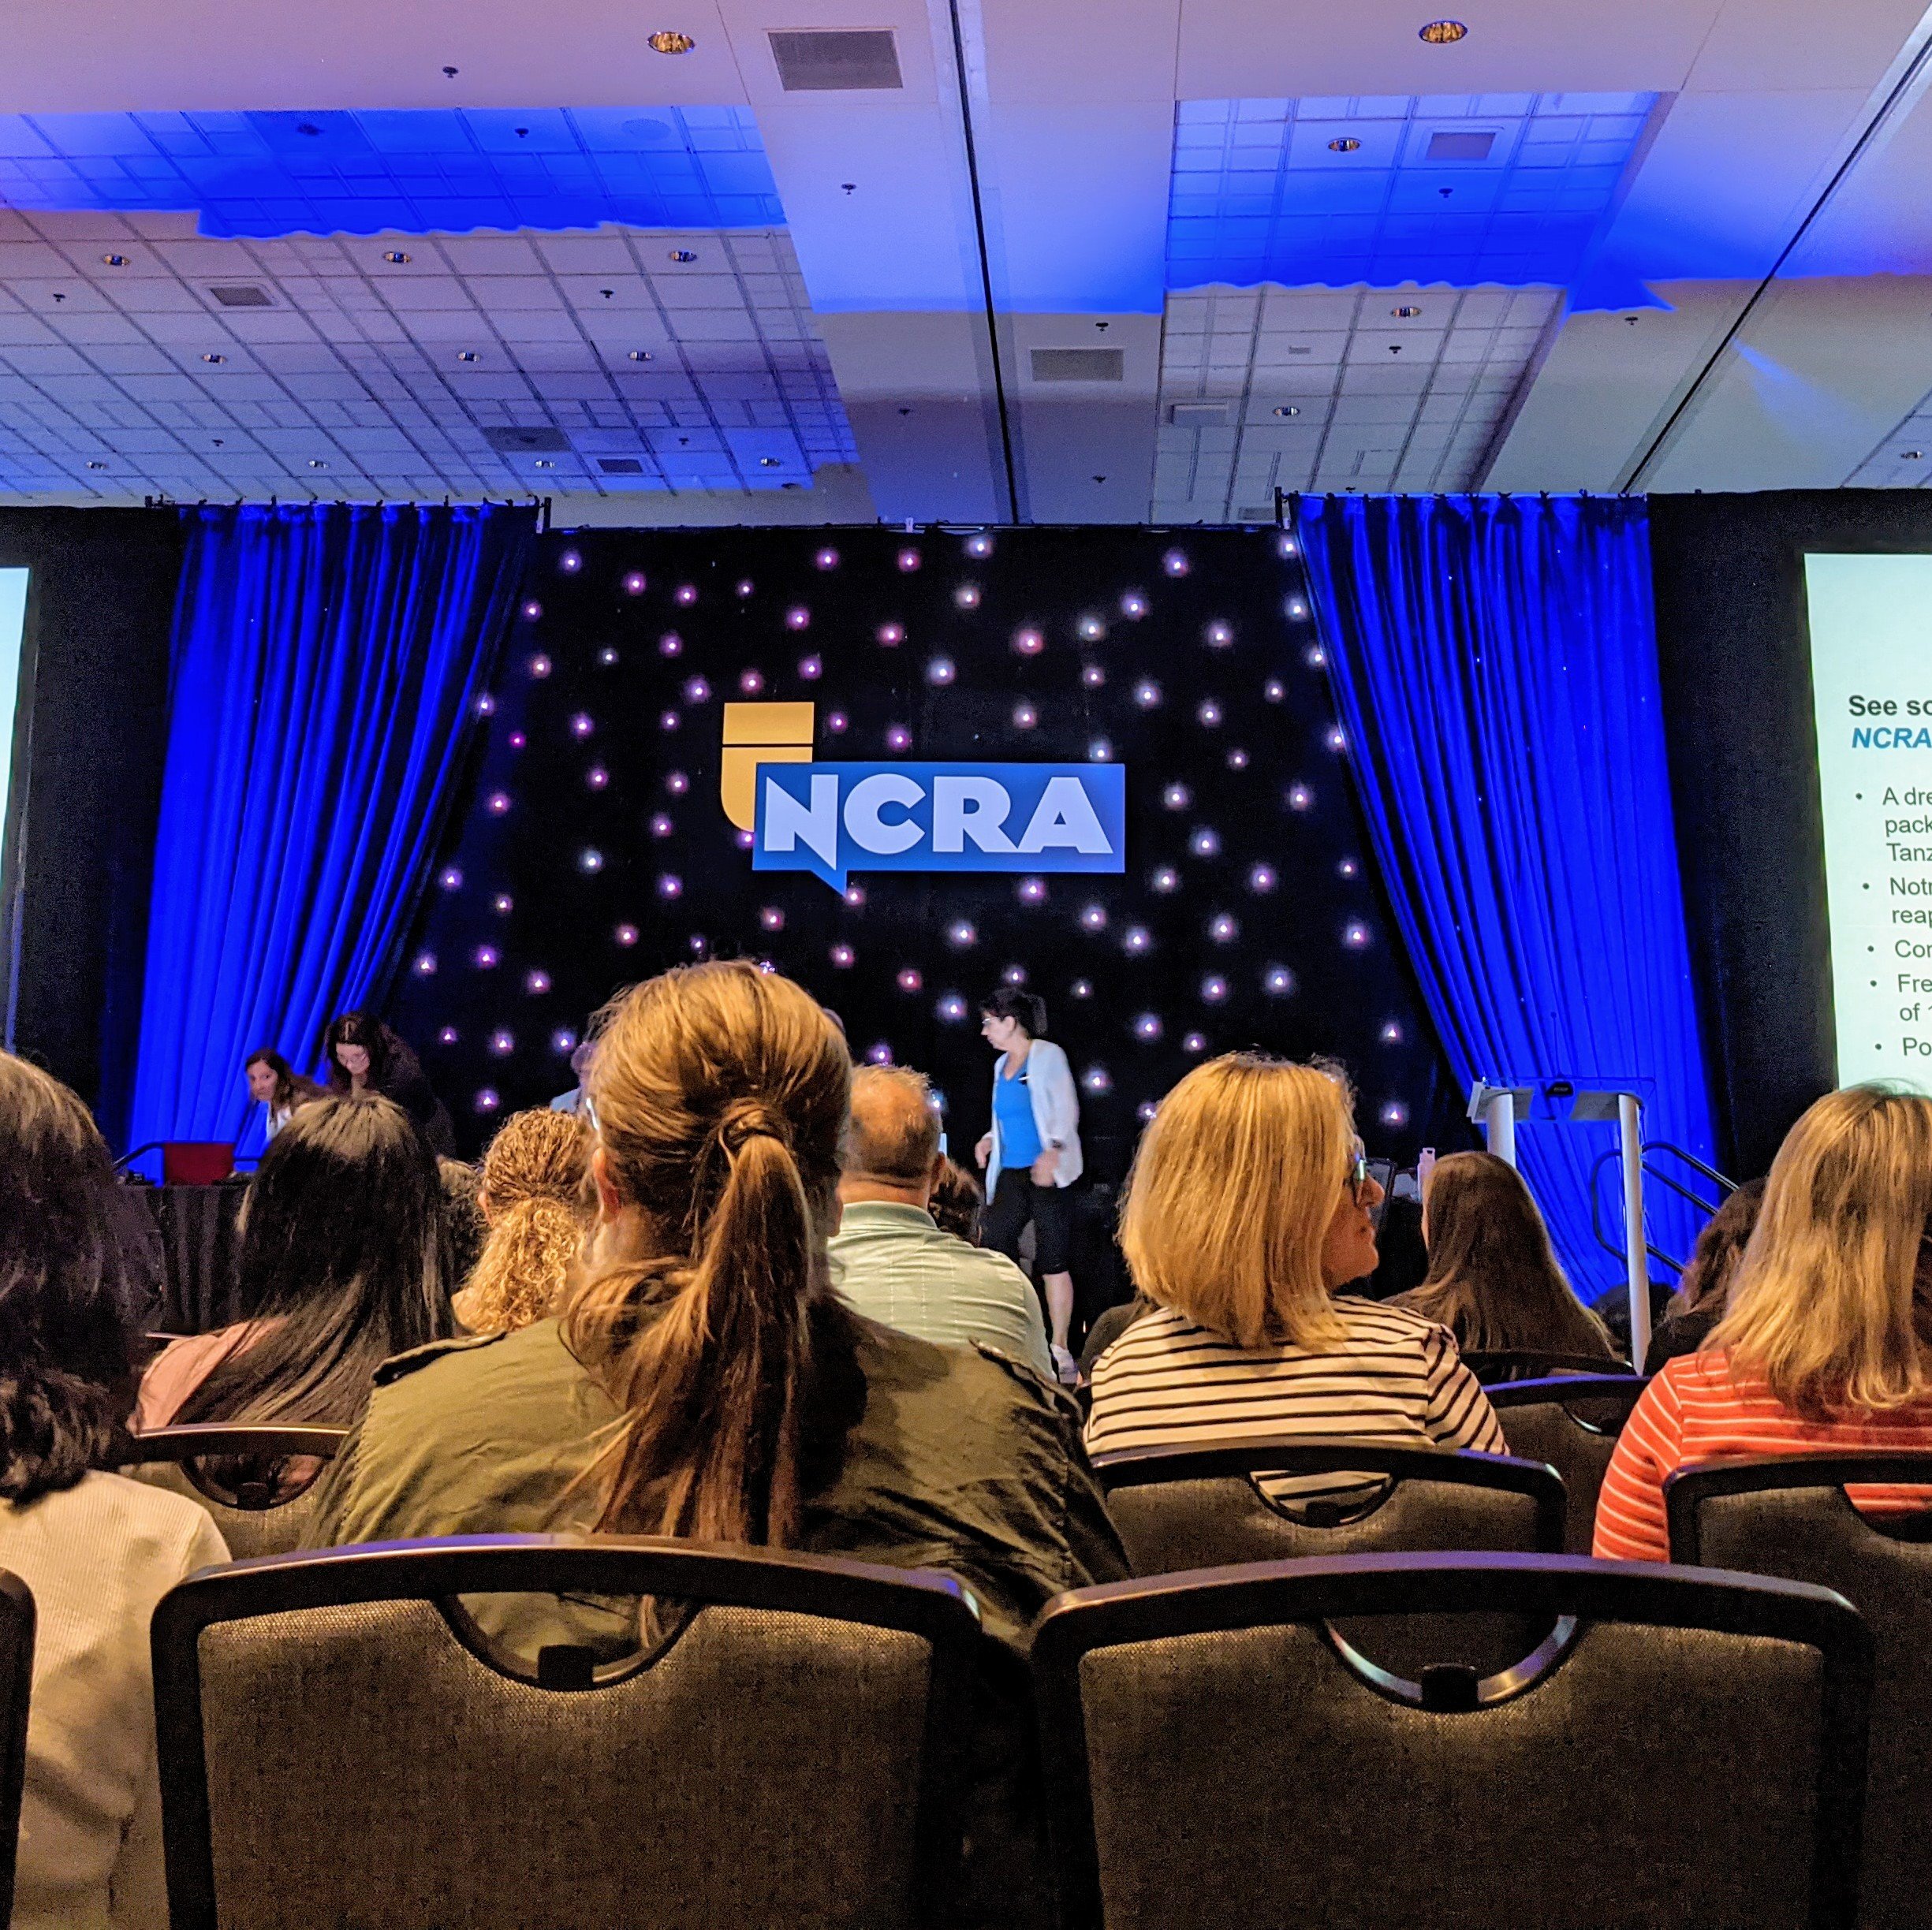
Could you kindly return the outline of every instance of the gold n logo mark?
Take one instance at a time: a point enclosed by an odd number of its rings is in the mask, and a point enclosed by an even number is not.
[[[735,826],[748,831],[755,828],[757,768],[763,762],[809,763],[812,761],[815,732],[815,705],[811,702],[731,702],[723,706],[722,749],[720,771],[720,797],[725,816]]]

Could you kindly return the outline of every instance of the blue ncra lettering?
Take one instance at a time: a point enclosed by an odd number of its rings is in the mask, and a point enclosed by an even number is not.
[[[752,866],[755,870],[806,870],[840,889],[851,871],[1120,873],[1125,870],[1125,769],[1111,765],[912,763],[762,764],[758,768]]]
[[[1889,726],[1856,727],[1852,731],[1852,747],[1862,749],[1894,750],[1932,750],[1932,728],[1923,727]]]

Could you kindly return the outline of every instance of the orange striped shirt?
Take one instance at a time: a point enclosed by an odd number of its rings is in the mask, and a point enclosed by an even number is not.
[[[1823,1423],[1808,1422],[1773,1398],[1759,1378],[1732,1382],[1725,1353],[1721,1351],[1674,1358],[1657,1374],[1637,1403],[1618,1440],[1602,1489],[1594,1525],[1593,1552],[1597,1557],[1665,1561],[1670,1559],[1664,1484],[1669,1476],[1684,1467],[1723,1456],[1785,1456],[1807,1451],[1932,1451],[1932,1399],[1894,1411]],[[1932,1500],[1932,1490],[1899,1485],[1860,1485],[1847,1491],[1860,1511],[1877,1515],[1913,1513]]]

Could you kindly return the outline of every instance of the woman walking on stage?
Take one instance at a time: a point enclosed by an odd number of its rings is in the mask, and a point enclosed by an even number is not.
[[[1024,991],[1003,986],[982,1003],[982,1034],[998,1053],[993,1078],[992,1129],[979,1141],[975,1156],[987,1172],[984,1243],[1017,1261],[1020,1235],[1029,1220],[1035,1228],[1036,1263],[1044,1284],[1055,1363],[1065,1372],[1072,1364],[1067,1346],[1074,1306],[1070,1188],[1083,1172],[1076,1090],[1065,1052],[1043,1036],[1047,1022],[1044,1000]]]

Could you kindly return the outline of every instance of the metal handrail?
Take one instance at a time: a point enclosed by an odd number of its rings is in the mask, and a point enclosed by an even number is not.
[[[1673,1155],[1725,1190],[1725,1195],[1737,1190],[1738,1183],[1674,1143],[1659,1140],[1644,1142],[1640,1148],[1643,1174],[1710,1214],[1721,1203],[1708,1202],[1654,1166],[1650,1157],[1654,1153]],[[1624,1255],[1624,1246],[1606,1237],[1602,1228],[1598,1177],[1604,1166],[1619,1154],[1614,1147],[1602,1153],[1592,1165],[1589,1182],[1592,1212],[1592,1235],[1602,1250],[1620,1258]],[[1645,1253],[1681,1276],[1688,1264],[1652,1243],[1646,1235]]]

